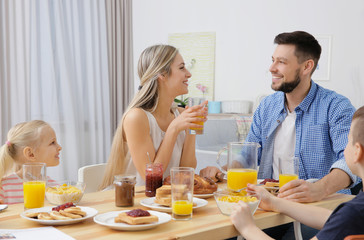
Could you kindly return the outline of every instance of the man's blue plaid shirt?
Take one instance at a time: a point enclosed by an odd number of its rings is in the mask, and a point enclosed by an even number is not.
[[[311,81],[311,87],[308,94],[295,110],[297,116],[295,125],[296,131],[296,135],[295,156],[299,157],[299,178],[303,179],[318,178],[320,179],[329,173],[330,169],[337,168],[344,170],[351,178],[354,184],[358,181],[357,177],[352,174],[345,161],[344,154],[351,122],[355,109],[347,98],[332,91],[324,88]],[[254,114],[251,128],[246,140],[248,142],[256,142],[263,146],[259,149],[258,158],[259,169],[258,178],[272,178],[272,168],[275,131],[285,118],[287,114],[285,108],[285,96],[283,92],[277,92],[264,98],[257,109]],[[348,189],[339,191],[343,193],[350,193]],[[288,141],[287,144],[293,144]]]

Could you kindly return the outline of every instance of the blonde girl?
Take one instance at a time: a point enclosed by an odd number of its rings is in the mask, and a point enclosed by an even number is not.
[[[1,181],[0,192],[0,199],[5,203],[9,204],[22,203],[23,199],[22,170],[22,164],[30,162],[39,162],[46,163],[46,167],[57,166],[59,163],[59,153],[62,148],[57,142],[55,133],[51,126],[45,122],[40,120],[35,120],[27,122],[19,123],[10,129],[7,135],[7,139],[4,145],[0,149],[0,177]],[[52,180],[48,179],[48,182],[55,182]]]
[[[186,69],[184,61],[177,49],[172,46],[166,45],[156,45],[148,48],[143,51],[140,57],[138,65],[138,73],[140,80],[139,90],[129,105],[122,118],[115,133],[113,141],[110,155],[103,180],[100,189],[104,189],[112,184],[114,176],[118,174],[135,174],[137,177],[137,185],[145,184],[145,171],[146,165],[149,161],[147,155],[148,152],[152,162],[162,163],[164,171],[164,177],[169,176],[169,169],[174,166],[196,167],[195,146],[195,136],[187,133],[187,130],[192,127],[199,127],[194,123],[202,120],[196,116],[203,116],[203,121],[206,121],[207,109],[202,106],[207,104],[207,101],[198,106],[184,109],[175,107],[173,104],[175,97],[188,93],[188,80],[192,74]]]

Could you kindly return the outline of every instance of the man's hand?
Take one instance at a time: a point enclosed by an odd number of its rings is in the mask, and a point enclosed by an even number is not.
[[[219,181],[221,177],[220,176],[222,173],[217,167],[209,166],[207,168],[201,169],[199,175],[202,177],[209,177],[215,181],[216,182],[218,182]]]
[[[313,183],[303,180],[304,179],[300,179],[298,180],[294,180],[289,182],[280,188],[278,196],[280,198],[285,198],[285,199],[297,202],[312,202],[319,201],[326,197],[326,193],[322,185],[320,184]]]
[[[340,169],[333,169],[332,171],[321,179],[314,183],[302,180],[294,180],[288,183],[280,188],[278,197],[284,198],[290,200],[297,202],[309,202],[320,201],[325,197],[340,190],[348,187],[351,183],[351,179],[347,173]]]

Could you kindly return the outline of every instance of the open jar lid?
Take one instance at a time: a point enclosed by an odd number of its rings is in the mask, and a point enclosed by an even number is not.
[[[136,176],[134,175],[115,175],[114,178],[114,183],[123,182],[128,182],[132,184],[135,184],[136,182]]]

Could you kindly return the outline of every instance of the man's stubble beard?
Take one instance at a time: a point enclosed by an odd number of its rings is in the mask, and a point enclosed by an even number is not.
[[[289,93],[293,91],[299,84],[301,81],[300,77],[299,76],[299,69],[297,69],[296,72],[295,80],[292,82],[284,82],[276,89],[273,88],[273,84],[271,87],[273,90],[277,91],[281,91],[285,93]]]

